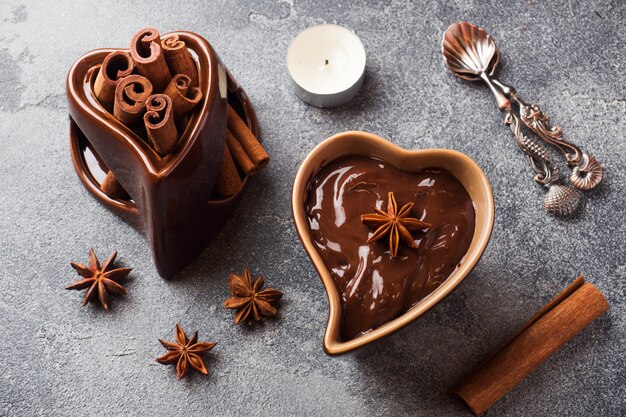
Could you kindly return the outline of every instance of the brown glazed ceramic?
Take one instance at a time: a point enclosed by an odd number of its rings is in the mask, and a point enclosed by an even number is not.
[[[421,150],[405,150],[378,136],[366,132],[352,131],[338,134],[327,139],[318,145],[304,160],[297,173],[292,192],[292,207],[295,225],[303,245],[319,274],[328,296],[330,308],[328,321],[323,342],[325,352],[332,355],[342,354],[384,337],[405,326],[422,315],[445,297],[460,284],[478,262],[489,240],[494,220],[494,204],[490,185],[485,175],[477,164],[467,156],[456,151],[439,149]],[[466,255],[461,262],[459,267],[435,290],[399,317],[369,332],[348,341],[343,341],[340,334],[342,309],[340,292],[312,242],[304,207],[309,181],[322,166],[333,160],[348,155],[358,155],[379,158],[402,170],[409,171],[417,171],[429,168],[436,168],[446,170],[459,180],[467,190],[474,204],[476,216],[474,235]]]
[[[227,102],[235,108],[254,134],[258,137],[258,128],[254,111],[244,91],[230,75],[209,43],[199,35],[189,32],[175,32],[198,57],[198,70],[203,99],[194,111],[175,151],[171,154],[162,158],[132,131],[116,119],[99,104],[92,92],[92,87],[98,67],[109,53],[120,49],[101,49],[92,51],[79,58],[69,71],[67,79],[67,93],[70,117],[70,145],[73,162],[79,178],[94,197],[106,207],[143,232],[150,242],[157,271],[164,277],[170,277],[187,265],[219,230],[230,216],[241,198],[247,179],[239,193],[226,199],[216,200],[212,193],[219,172],[225,139]],[[110,168],[129,195],[131,200],[112,199],[100,190],[100,183],[106,171]]]

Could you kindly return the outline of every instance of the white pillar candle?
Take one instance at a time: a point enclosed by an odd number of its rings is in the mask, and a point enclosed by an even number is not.
[[[307,28],[298,34],[289,47],[287,59],[288,63],[288,68],[296,95],[306,103],[319,107],[334,107],[345,103],[354,97],[361,87],[364,77],[366,58],[365,50],[358,36],[348,29],[341,26],[330,24],[323,24]]]

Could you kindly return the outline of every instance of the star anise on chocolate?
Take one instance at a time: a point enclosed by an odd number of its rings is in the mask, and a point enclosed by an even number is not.
[[[410,232],[430,227],[430,224],[408,216],[414,204],[410,202],[406,204],[398,211],[398,206],[393,192],[389,192],[388,197],[387,209],[384,211],[375,207],[375,213],[366,214],[361,216],[361,221],[371,227],[377,227],[372,236],[367,241],[367,243],[374,242],[388,236],[389,251],[392,257],[397,257],[400,239],[409,247],[417,249],[417,246]]]
[[[164,365],[176,363],[176,367],[177,375],[179,380],[185,376],[188,372],[190,367],[207,376],[208,372],[201,357],[216,345],[216,342],[197,342],[198,336],[197,330],[194,335],[189,340],[181,327],[177,322],[175,336],[176,342],[170,342],[160,339],[159,341],[169,352],[155,360]]]
[[[233,295],[224,301],[224,307],[237,310],[234,316],[235,325],[247,321],[250,323],[254,320],[259,321],[264,317],[269,317],[277,315],[277,310],[273,305],[284,295],[279,291],[273,288],[268,288],[261,290],[264,284],[264,280],[261,275],[253,283],[250,271],[246,268],[242,276],[231,273],[229,280],[229,286]]]
[[[67,286],[66,289],[71,290],[80,290],[88,288],[82,301],[82,306],[88,302],[98,300],[105,309],[109,309],[109,293],[123,295],[127,295],[127,290],[117,282],[128,275],[131,271],[131,268],[123,268],[111,269],[118,252],[113,252],[105,262],[101,265],[92,247],[90,248],[88,266],[72,262],[70,264],[83,279]]]

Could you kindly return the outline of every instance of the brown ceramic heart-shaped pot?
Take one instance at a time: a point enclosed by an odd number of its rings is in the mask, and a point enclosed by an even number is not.
[[[327,293],[330,307],[329,316],[322,347],[329,354],[333,355],[347,352],[384,337],[405,326],[422,315],[445,297],[463,281],[479,260],[489,240],[494,220],[494,203],[490,186],[485,175],[477,164],[467,156],[455,151],[439,149],[419,150],[405,150],[378,136],[364,132],[353,131],[338,134],[327,139],[318,145],[304,160],[296,176],[292,193],[292,207],[295,225],[302,243],[318,272]],[[440,169],[449,172],[463,185],[473,202],[475,213],[475,224],[474,233],[467,252],[458,266],[447,279],[431,293],[400,316],[368,332],[350,340],[342,340],[341,333],[342,305],[341,295],[328,269],[313,243],[305,208],[309,184],[314,175],[325,165],[334,160],[348,155],[372,157],[380,159],[400,170],[414,172],[426,169]]]
[[[247,177],[243,180],[244,185],[238,193],[226,199],[216,199],[213,193],[220,167],[225,139],[227,102],[234,108],[257,137],[258,130],[255,114],[246,94],[229,73],[209,43],[199,35],[189,32],[174,32],[162,36],[177,35],[197,57],[199,85],[203,93],[202,100],[190,116],[188,125],[180,137],[177,149],[165,157],[161,157],[137,135],[102,107],[93,94],[93,83],[100,65],[109,53],[121,49],[98,49],[85,54],[74,63],[67,76],[67,93],[70,117],[70,143],[73,162],[78,175],[84,185],[99,202],[142,231],[151,243],[155,264],[160,275],[169,278],[189,263],[217,232],[230,216],[238,203],[247,182]],[[125,200],[111,198],[101,191],[100,184],[109,168],[131,198]]]

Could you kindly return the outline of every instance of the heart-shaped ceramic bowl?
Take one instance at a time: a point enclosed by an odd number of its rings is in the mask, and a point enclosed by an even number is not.
[[[235,109],[258,138],[258,127],[254,111],[246,94],[229,73],[211,46],[203,37],[191,32],[171,32],[162,37],[177,34],[197,57],[199,84],[204,96],[190,116],[188,125],[181,135],[177,149],[171,154],[162,158],[132,131],[101,106],[93,94],[93,83],[100,64],[109,53],[121,49],[101,49],[88,52],[76,61],[67,75],[67,94],[70,117],[70,143],[72,157],[76,171],[83,184],[98,201],[144,233],[150,241],[157,271],[164,277],[170,277],[188,264],[218,231],[231,215],[239,201],[247,183],[247,176],[243,181],[244,185],[238,193],[226,199],[216,200],[212,193],[219,172],[225,139],[227,102]],[[100,190],[100,184],[108,168],[112,171],[131,198],[124,200],[111,198]]]
[[[418,318],[448,295],[462,282],[479,260],[489,240],[494,220],[494,202],[489,182],[480,167],[469,157],[456,151],[440,149],[416,150],[405,150],[380,137],[366,132],[350,131],[332,136],[315,147],[302,163],[296,175],[292,192],[292,208],[296,229],[303,245],[318,272],[327,293],[330,308],[328,321],[323,340],[323,347],[326,353],[333,355],[345,353],[391,334]],[[467,252],[459,266],[438,288],[399,317],[367,333],[348,341],[341,340],[340,332],[342,311],[341,296],[327,268],[312,242],[304,207],[309,181],[321,167],[333,160],[348,155],[359,155],[378,158],[400,169],[407,171],[416,171],[428,168],[446,169],[464,185],[474,203],[476,218],[474,235]]]

